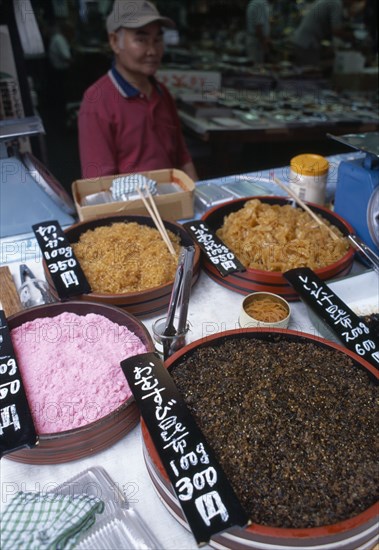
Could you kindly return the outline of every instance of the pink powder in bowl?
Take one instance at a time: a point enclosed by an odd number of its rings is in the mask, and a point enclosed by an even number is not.
[[[119,363],[128,357],[147,352],[146,347],[137,336],[126,327],[117,324],[100,315],[91,313],[84,316],[66,312],[54,317],[38,318],[25,323],[11,331],[11,336],[36,429],[39,434],[55,433],[80,427],[97,420],[112,412],[132,395]]]

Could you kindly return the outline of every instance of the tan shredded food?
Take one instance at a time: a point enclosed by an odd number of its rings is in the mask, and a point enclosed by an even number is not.
[[[270,323],[274,322],[278,322],[284,319],[288,316],[288,310],[285,305],[278,301],[267,297],[255,298],[251,303],[250,303],[245,306],[245,310],[247,314],[251,317],[260,321]]]
[[[325,267],[337,261],[344,256],[349,247],[348,241],[337,227],[324,218],[321,219],[341,238],[337,240],[331,238],[327,229],[317,224],[308,213],[298,208],[294,208],[290,205],[272,205],[262,202],[258,199],[253,199],[246,202],[243,208],[226,216],[222,226],[216,233],[234,253],[246,267],[259,270],[283,272],[296,267],[307,267],[314,269]]]
[[[121,294],[153,288],[171,282],[174,278],[178,260],[171,255],[158,231],[154,228],[134,222],[128,223],[117,222],[109,226],[101,226],[83,233],[78,242],[72,245],[76,256],[93,291],[102,293]],[[179,255],[180,247],[180,241],[178,236],[168,230],[169,237],[176,251]]]

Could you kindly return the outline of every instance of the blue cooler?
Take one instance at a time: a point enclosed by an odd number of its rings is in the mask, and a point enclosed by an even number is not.
[[[363,134],[332,137],[367,153],[365,157],[353,160],[341,162],[338,169],[337,183],[333,210],[352,225],[357,236],[367,245],[379,255],[379,133],[375,132],[369,134]],[[369,143],[369,147],[365,147],[365,143]]]

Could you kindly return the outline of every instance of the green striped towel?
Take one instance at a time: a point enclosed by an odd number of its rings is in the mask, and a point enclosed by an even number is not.
[[[6,507],[2,515],[1,524],[1,542],[0,546],[2,550],[60,550],[73,548],[80,534],[91,526],[95,521],[96,513],[102,513],[105,504],[98,498],[85,495],[63,495],[56,493],[43,493],[19,492]]]

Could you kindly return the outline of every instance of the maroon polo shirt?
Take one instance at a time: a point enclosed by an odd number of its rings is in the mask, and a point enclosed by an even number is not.
[[[171,168],[182,168],[191,158],[182,134],[181,127],[174,100],[164,85],[152,79],[153,89],[150,99],[128,83],[113,66],[110,71],[88,88],[84,95],[78,115],[79,145],[82,174],[84,178]]]

